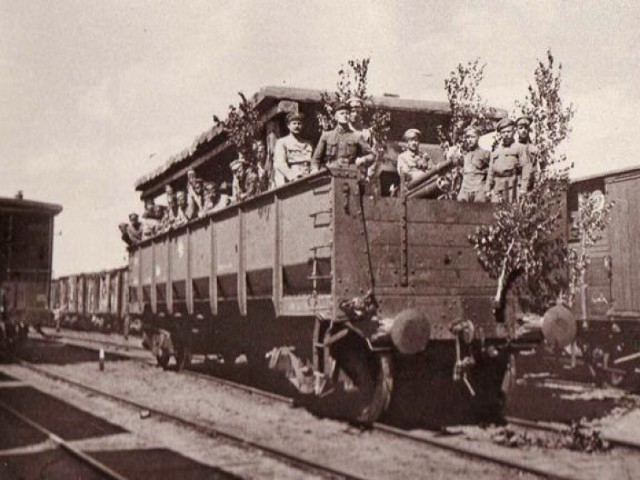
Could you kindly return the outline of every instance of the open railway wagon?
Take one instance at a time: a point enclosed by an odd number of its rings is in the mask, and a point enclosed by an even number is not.
[[[113,331],[122,332],[124,321],[128,310],[127,287],[128,267],[114,269],[97,272],[76,274],[60,277],[52,282],[51,298],[53,307],[57,312],[59,324],[65,327],[86,330]]]
[[[515,336],[517,308],[511,296],[503,320],[497,322],[491,310],[495,284],[482,269],[468,238],[478,225],[492,222],[493,206],[419,198],[392,197],[374,181],[364,184],[353,170],[327,169],[228,207],[129,248],[130,311],[142,316],[151,349],[164,367],[174,355],[179,368],[185,365],[193,353],[217,353],[230,363],[242,352],[257,372],[268,366],[284,374],[315,410],[370,423],[391,407],[426,411],[440,402],[431,417],[470,411],[483,416],[496,412],[502,401],[501,388],[511,353],[518,349]],[[178,185],[189,167],[234,158],[229,145],[215,143],[193,151],[137,183],[143,198],[156,197],[166,184]],[[447,113],[447,105],[386,99],[392,115],[392,138],[411,125],[422,129],[434,145],[436,125]],[[287,111],[300,108],[309,118],[318,101],[285,89],[262,90],[257,98],[268,121],[278,122]],[[207,141],[220,139],[221,133],[212,132]]]
[[[54,217],[63,209],[60,205],[27,200],[20,196],[15,198],[0,198],[0,355],[11,354],[18,340],[25,337],[29,326],[40,326],[50,320],[49,299],[49,291],[51,279]]]
[[[640,168],[636,167],[577,180],[571,184],[568,204],[570,215],[576,216],[581,196],[586,193],[598,195],[603,206],[606,200],[613,202],[610,220],[602,239],[594,245],[588,247],[590,262],[586,270],[585,283],[578,295],[574,310],[576,316],[579,320],[577,342],[579,353],[592,369],[592,373],[598,378],[611,384],[636,390],[640,388],[640,291],[640,195]],[[580,237],[575,233],[569,240],[580,249]]]

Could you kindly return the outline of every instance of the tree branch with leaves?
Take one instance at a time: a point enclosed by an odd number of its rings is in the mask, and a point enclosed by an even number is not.
[[[230,105],[226,120],[220,120],[217,116],[213,115],[214,124],[225,131],[230,141],[235,147],[238,152],[248,161],[255,163],[254,152],[253,146],[255,141],[259,139],[263,126],[259,120],[259,115],[252,101],[248,99],[242,92],[239,92],[240,100],[238,106]]]
[[[567,292],[570,284],[572,255],[563,236],[566,229],[566,198],[569,181],[565,155],[560,153],[560,147],[571,131],[570,123],[575,113],[574,105],[564,106],[561,92],[562,78],[562,67],[556,64],[551,52],[547,52],[546,60],[539,61],[534,72],[534,81],[529,87],[524,101],[515,103],[521,114],[531,117],[538,167],[531,189],[520,191],[516,202],[500,201],[496,207],[494,225],[479,227],[470,239],[482,264],[492,277],[499,280],[495,298],[496,313],[501,316],[506,294],[513,286],[521,299],[529,299],[521,306],[529,311],[540,314]]]
[[[348,60],[346,67],[342,66],[338,72],[338,79],[336,83],[336,89],[333,93],[321,92],[322,111],[318,115],[318,122],[323,131],[335,128],[334,111],[336,104],[344,103],[353,98],[362,99],[364,106],[363,117],[372,137],[374,149],[379,158],[386,153],[386,148],[390,127],[391,117],[389,112],[375,104],[368,92],[368,80],[370,58]]]
[[[444,83],[451,114],[448,125],[438,125],[437,130],[441,147],[447,154],[448,158],[459,157],[463,154],[464,130],[470,126],[476,127],[484,133],[493,129],[493,119],[496,113],[494,109],[488,106],[479,92],[479,87],[484,77],[485,64],[481,64],[479,58],[464,65],[460,63],[449,75]],[[454,199],[462,182],[461,166],[453,165],[451,169],[439,179],[439,188],[443,193],[441,198]]]

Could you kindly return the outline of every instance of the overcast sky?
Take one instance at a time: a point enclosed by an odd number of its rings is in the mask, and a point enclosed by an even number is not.
[[[133,182],[191,144],[195,137],[212,126],[212,114],[224,115],[229,103],[236,103],[238,90],[251,94],[267,84],[333,89],[339,67],[349,59],[371,56],[370,89],[373,94],[392,92],[407,98],[446,100],[442,81],[457,64],[479,57],[488,64],[481,93],[493,105],[511,110],[515,99],[523,99],[538,59],[550,48],[564,67],[564,97],[578,107],[567,149],[579,176],[639,164],[637,144],[640,106],[640,35],[638,2],[502,1],[469,2],[439,1],[371,2],[327,1],[240,1],[0,0],[0,196],[10,196],[23,189],[26,198],[63,204],[64,211],[56,220],[54,275],[116,267],[126,263],[126,253],[116,227],[133,210],[141,210]]]

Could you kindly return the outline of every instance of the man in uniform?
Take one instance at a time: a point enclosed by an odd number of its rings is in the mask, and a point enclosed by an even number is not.
[[[397,169],[400,179],[401,190],[405,193],[409,182],[433,168],[432,162],[427,153],[421,153],[419,149],[420,145],[421,132],[417,129],[409,129],[403,134],[403,139],[407,144],[407,150],[400,154],[397,159]]]
[[[490,152],[479,147],[478,142],[480,133],[476,127],[468,127],[465,131],[465,152],[460,158],[458,162],[462,164],[463,170],[463,176],[461,188],[457,196],[457,201],[478,202],[482,202],[486,201],[486,187],[485,182],[490,161]]]
[[[543,167],[542,165],[538,165],[538,147],[532,143],[530,136],[531,117],[526,116],[521,116],[516,121],[516,142],[526,146],[528,153],[530,162],[532,166],[532,169],[531,182],[536,170]]]
[[[287,124],[290,134],[277,140],[274,149],[275,186],[278,187],[310,173],[311,159],[313,149],[310,142],[301,137],[302,130],[304,125],[304,116],[300,113],[289,113],[287,117]]]
[[[127,227],[127,235],[133,244],[137,243],[141,241],[143,237],[143,226],[139,219],[138,214],[134,213],[130,213],[128,219],[129,217],[129,224]]]
[[[363,139],[369,146],[373,147],[373,137],[370,129],[365,127],[363,115],[364,109],[364,103],[362,99],[356,97],[352,97],[346,102],[350,109],[349,116],[349,122],[350,126],[353,130],[361,135]]]
[[[487,175],[487,186],[491,194],[491,202],[497,202],[501,198],[511,202],[517,199],[516,189],[519,183],[528,189],[531,173],[531,164],[526,146],[515,142],[514,135],[514,124],[512,120],[505,118],[499,122],[497,128],[500,143],[492,153]]]
[[[184,191],[178,191],[176,194],[177,209],[177,213],[174,225],[179,226],[186,224],[189,220],[188,213],[188,202],[187,197]]]
[[[374,162],[375,157],[371,148],[364,140],[361,135],[353,130],[349,123],[349,108],[347,104],[341,103],[336,106],[334,110],[334,115],[337,125],[335,129],[327,132],[323,132],[317,145],[312,158],[312,165],[317,168],[324,166],[344,168],[357,168],[364,170]]]
[[[232,187],[232,201],[242,201],[247,197],[246,184],[246,167],[247,165],[241,153],[238,158],[230,163],[230,168],[233,174]]]

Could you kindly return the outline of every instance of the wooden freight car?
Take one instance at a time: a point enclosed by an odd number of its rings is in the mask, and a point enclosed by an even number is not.
[[[53,281],[51,293],[52,307],[56,310],[59,317],[59,325],[83,329],[111,331],[121,331],[128,312],[128,290],[126,286],[128,282],[128,267],[114,269],[97,272],[76,274],[60,277]]]
[[[583,356],[602,378],[617,385],[625,383],[631,387],[640,387],[640,297],[637,293],[640,288],[640,168],[636,167],[576,180],[571,184],[568,204],[571,217],[577,215],[581,194],[595,194],[600,198],[603,206],[607,200],[613,202],[610,222],[601,240],[588,248],[590,263],[586,269],[585,283],[575,304],[575,314],[580,320],[577,341]],[[580,248],[580,240],[577,233],[570,239],[576,248]]]
[[[353,170],[328,169],[220,210],[129,248],[130,309],[139,313],[148,329],[149,341],[160,363],[166,366],[172,353],[179,367],[187,363],[192,352],[217,353],[230,360],[244,352],[253,368],[259,369],[268,357],[271,367],[283,371],[300,392],[326,399],[345,392],[352,418],[371,422],[388,407],[395,381],[396,398],[413,395],[402,385],[406,372],[421,370],[445,379],[436,390],[451,399],[461,391],[468,407],[494,405],[500,397],[500,390],[515,336],[516,307],[511,298],[502,322],[494,318],[491,301],[496,285],[483,270],[467,238],[480,225],[492,222],[492,205],[388,196],[389,190],[373,181],[364,184]],[[216,171],[222,177],[234,153],[223,132],[214,129],[199,138],[190,150],[172,159],[167,166],[140,180],[137,185],[143,199],[158,197],[166,185],[183,189],[187,168],[193,168],[205,179]],[[391,138],[399,138],[404,128],[419,127],[425,134],[426,144],[422,145],[437,161],[443,156],[436,146],[436,126],[447,121],[449,113],[447,104],[383,98],[373,99],[390,111],[392,120]],[[299,110],[312,120],[320,102],[320,92],[266,88],[253,98],[265,122],[265,135],[275,131],[281,136],[284,114]],[[411,408],[419,408],[428,398],[421,397]]]
[[[49,295],[52,267],[53,232],[54,218],[63,208],[58,205],[27,200],[20,195],[15,198],[0,198],[0,315],[1,319],[0,338],[0,354],[14,347],[14,338],[25,335],[28,327],[41,325],[50,319]]]

